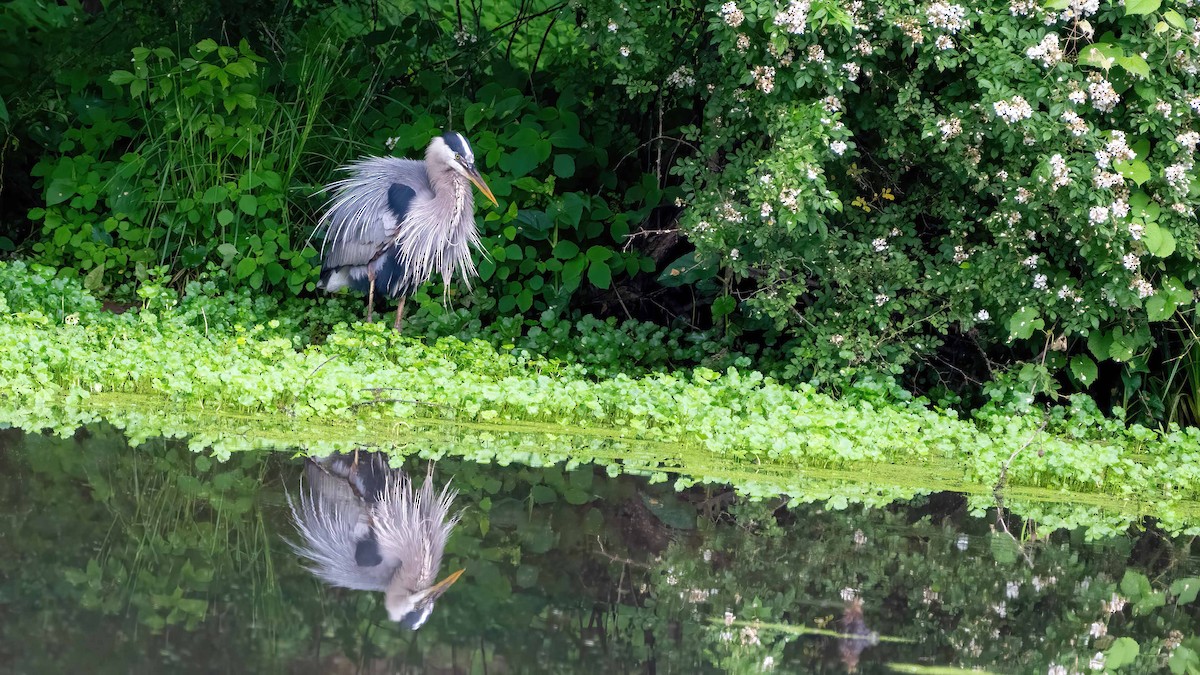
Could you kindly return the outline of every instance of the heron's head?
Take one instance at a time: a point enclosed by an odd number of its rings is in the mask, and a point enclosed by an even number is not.
[[[453,172],[465,178],[475,185],[493,204],[499,206],[493,194],[476,168],[473,151],[466,139],[459,133],[451,131],[433,139],[426,152],[426,163],[434,170]]]
[[[390,619],[411,630],[419,629],[428,618],[437,599],[463,574],[464,570],[459,570],[431,587],[411,593],[394,583],[386,590],[385,603]]]

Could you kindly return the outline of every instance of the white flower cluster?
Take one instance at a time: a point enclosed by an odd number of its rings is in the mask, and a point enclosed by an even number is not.
[[[774,89],[775,68],[771,66],[755,66],[753,72],[757,88],[764,93],[771,93]]]
[[[1026,50],[1026,56],[1032,60],[1041,62],[1043,66],[1048,68],[1056,65],[1062,61],[1064,57],[1064,53],[1060,46],[1058,34],[1052,33],[1047,33],[1039,44],[1031,47]]]
[[[879,237],[872,240],[872,248],[877,252],[882,252],[886,251],[889,247],[887,239],[882,237]]]
[[[849,602],[853,600],[858,596],[857,592],[854,588],[846,587],[840,590],[840,595],[841,599],[845,602]]]
[[[1110,189],[1124,185],[1124,178],[1119,174],[1112,172],[1102,170],[1097,167],[1093,173],[1093,183],[1096,188],[1101,189]]]
[[[1089,662],[1089,668],[1094,671],[1101,671],[1105,670],[1106,655],[1102,652],[1096,652]]]
[[[993,107],[996,115],[1010,124],[1032,117],[1033,112],[1032,108],[1026,100],[1021,96],[1017,95],[1010,100],[1001,100],[994,103]]]
[[[1089,222],[1093,225],[1098,225],[1108,221],[1109,213],[1109,209],[1104,206],[1094,206],[1089,209]]]
[[[1155,111],[1167,119],[1171,118],[1172,108],[1171,103],[1161,100],[1156,101],[1153,107]]]
[[[1019,187],[1016,195],[1014,198],[1017,202],[1023,204],[1028,203],[1032,199],[1033,193],[1025,187]]]
[[[1048,288],[1047,279],[1047,275],[1038,273],[1034,277],[1032,286],[1036,290],[1045,290]]]
[[[1063,665],[1055,664],[1051,664],[1047,672],[1047,675],[1068,675],[1068,669]]]
[[[739,34],[736,41],[736,45],[739,52],[744,52],[748,50],[750,45],[750,38],[745,34]]]
[[[981,322],[985,322],[990,320],[990,313],[985,309],[980,309],[975,315],[976,321]]]
[[[1105,148],[1101,151],[1097,151],[1095,155],[1098,165],[1103,168],[1107,168],[1110,161],[1130,161],[1136,158],[1136,154],[1128,145],[1127,138],[1124,131],[1114,130],[1111,133],[1111,139],[1106,143]]]
[[[875,304],[878,306],[882,306],[887,303],[890,299],[888,295],[880,293],[875,296]]]
[[[1093,107],[1102,112],[1109,112],[1113,110],[1120,101],[1120,97],[1115,90],[1110,82],[1102,78],[1092,82],[1088,87],[1088,93],[1091,99]]]
[[[839,140],[831,142],[829,145],[830,150],[835,154],[840,156],[844,153],[847,148],[847,144],[844,142]]]
[[[1179,191],[1187,191],[1190,182],[1189,173],[1192,168],[1193,164],[1189,159],[1189,161],[1177,163],[1169,166],[1165,169],[1165,177],[1168,183],[1174,188]]]
[[[1122,199],[1116,199],[1111,206],[1111,212],[1114,219],[1120,219],[1124,218],[1129,214],[1130,208],[1128,202]]]
[[[1136,291],[1140,299],[1144,299],[1154,295],[1155,290],[1151,284],[1141,277],[1137,277],[1131,285],[1131,288]]]
[[[1099,0],[1070,0],[1068,6],[1060,13],[1060,21],[1068,22],[1083,19],[1097,12],[1099,5]]]
[[[745,222],[745,216],[730,202],[723,202],[717,211],[718,216],[728,223],[735,224],[739,224]]]
[[[786,33],[801,35],[805,33],[807,25],[808,13],[810,9],[810,0],[791,0],[786,9],[778,12],[774,18],[774,24],[783,27]]]
[[[666,79],[666,84],[673,87],[682,88],[695,86],[696,82],[692,69],[688,65],[683,65],[678,68],[669,75]]]
[[[1062,113],[1062,119],[1067,125],[1072,134],[1077,137],[1085,135],[1088,131],[1088,126],[1079,115],[1072,110],[1067,109]]]
[[[842,69],[847,73],[847,79],[851,82],[855,82],[858,78],[862,68],[856,63],[848,62],[843,64]]]
[[[1022,262],[1023,265],[1031,269],[1036,267],[1039,261],[1039,257],[1037,254],[1033,254],[1024,259]]]
[[[930,5],[926,10],[926,17],[929,24],[935,28],[942,29],[955,34],[967,26],[965,19],[965,10],[963,6],[938,0]]]
[[[1136,222],[1131,222],[1128,227],[1131,238],[1136,241],[1141,239],[1145,229],[1143,224]]]
[[[1175,139],[1177,143],[1189,153],[1194,153],[1198,144],[1200,144],[1200,133],[1193,131],[1179,133]]]
[[[760,207],[760,218],[763,220],[768,220],[773,210],[773,208],[771,204],[767,202],[763,202]]]
[[[735,28],[741,25],[745,18],[744,13],[732,2],[725,2],[720,9],[720,14],[727,25]]]
[[[781,191],[779,199],[783,206],[793,213],[797,212],[798,208],[798,202],[799,190],[792,188],[786,188]]]
[[[1057,191],[1058,188],[1070,184],[1071,180],[1068,168],[1064,159],[1061,154],[1054,154],[1049,161],[1051,172],[1052,181],[1051,183],[1052,191]]]
[[[874,48],[872,44],[864,38],[860,38],[853,48],[853,51],[862,56],[868,56],[873,54]],[[1200,97],[1196,97],[1195,102],[1196,100],[1200,106]]]
[[[809,46],[807,50],[807,57],[809,61],[816,63],[824,63],[826,60],[826,54],[824,50],[820,45],[815,44]]]
[[[453,34],[453,38],[458,47],[462,47],[477,42],[478,38],[475,35],[464,29],[458,29]]]
[[[618,26],[615,22],[610,19],[607,25],[608,32],[616,33],[618,30]]]
[[[1011,581],[1006,583],[1006,597],[1009,599],[1017,599],[1019,596],[1020,583]]]
[[[1131,252],[1122,257],[1122,266],[1129,271],[1133,272],[1138,270],[1140,263],[1140,259],[1136,254]]]
[[[631,53],[629,46],[622,45],[619,50],[622,57],[629,57]]]
[[[953,138],[958,137],[962,132],[962,120],[951,115],[947,118],[942,118],[937,120],[937,131],[942,131],[942,141],[948,141]]]
[[[1200,113],[1200,95],[1194,96],[1188,99],[1187,103],[1194,113]]]
[[[940,35],[935,40],[935,46],[942,51],[953,49],[955,45],[953,39],[946,35]]]
[[[1037,0],[1010,0],[1010,13],[1014,16],[1028,17],[1032,16],[1036,13],[1038,6]]]
[[[965,249],[964,245],[955,245],[953,258],[954,264],[960,264],[969,259],[970,255]]]

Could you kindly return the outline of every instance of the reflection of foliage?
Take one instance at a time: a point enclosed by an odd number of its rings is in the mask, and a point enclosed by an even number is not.
[[[1167,639],[1194,635],[1198,626],[1188,553],[1151,533],[1084,544],[1076,534],[1029,543],[1030,567],[1009,538],[968,517],[962,499],[938,495],[915,498],[906,510],[844,509],[762,502],[739,503],[729,491],[693,488],[681,493],[626,476],[607,478],[592,465],[503,467],[444,457],[437,465],[439,481],[451,476],[467,510],[447,549],[447,564],[469,570],[415,635],[389,624],[377,594],[322,588],[278,541],[291,533],[280,491],[297,487],[300,466],[277,455],[239,454],[217,463],[175,441],[151,441],[133,449],[108,427],[91,428],[65,441],[0,431],[0,511],[16,516],[0,521],[0,560],[0,614],[30,619],[0,622],[0,659],[20,670],[90,669],[99,657],[117,669],[329,670],[344,662],[361,663],[364,672],[408,672],[482,664],[512,672],[617,672],[653,666],[664,672],[840,671],[853,650],[863,669],[876,662],[944,663],[1042,673],[1051,662],[1083,669],[1096,651],[1122,653],[1131,638],[1139,645],[1136,667],[1167,660]],[[1170,657],[1186,665],[1195,645],[1187,642]],[[863,635],[859,644],[836,642],[830,632]],[[39,648],[49,634],[64,648],[51,652]],[[1093,621],[1105,625],[1104,637],[1088,637]],[[1128,604],[1108,615],[1115,592]],[[424,460],[413,458],[409,470],[424,471]]]

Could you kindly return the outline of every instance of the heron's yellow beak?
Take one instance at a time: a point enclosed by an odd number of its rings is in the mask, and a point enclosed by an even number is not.
[[[442,594],[453,584],[454,584],[465,571],[465,569],[460,569],[428,589],[426,593],[426,597],[429,601],[433,601]]]
[[[496,206],[499,206],[495,197],[476,168],[473,165],[466,168],[469,180]]]

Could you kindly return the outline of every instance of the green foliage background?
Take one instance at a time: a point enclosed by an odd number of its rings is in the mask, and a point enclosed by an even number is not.
[[[1200,364],[1194,296],[1199,284],[1196,169],[1200,36],[1194,7],[1184,2],[926,2],[816,0],[664,3],[536,0],[518,3],[368,2],[247,4],[212,0],[179,9],[168,3],[41,3],[17,0],[0,12],[0,123],[5,131],[0,248],[53,265],[103,296],[128,300],[147,279],[167,279],[176,289],[202,277],[279,296],[312,296],[318,255],[309,238],[321,200],[313,194],[348,160],[363,154],[414,155],[439,128],[459,128],[470,138],[501,207],[478,213],[488,254],[479,264],[484,283],[443,306],[437,293],[418,293],[419,315],[460,325],[503,322],[513,337],[592,314],[668,325],[717,352],[734,349],[781,378],[826,384],[893,380],[946,406],[974,408],[989,398],[1016,411],[1084,391],[1120,418],[1191,424],[1200,420]],[[615,342],[644,329],[609,331]]]

